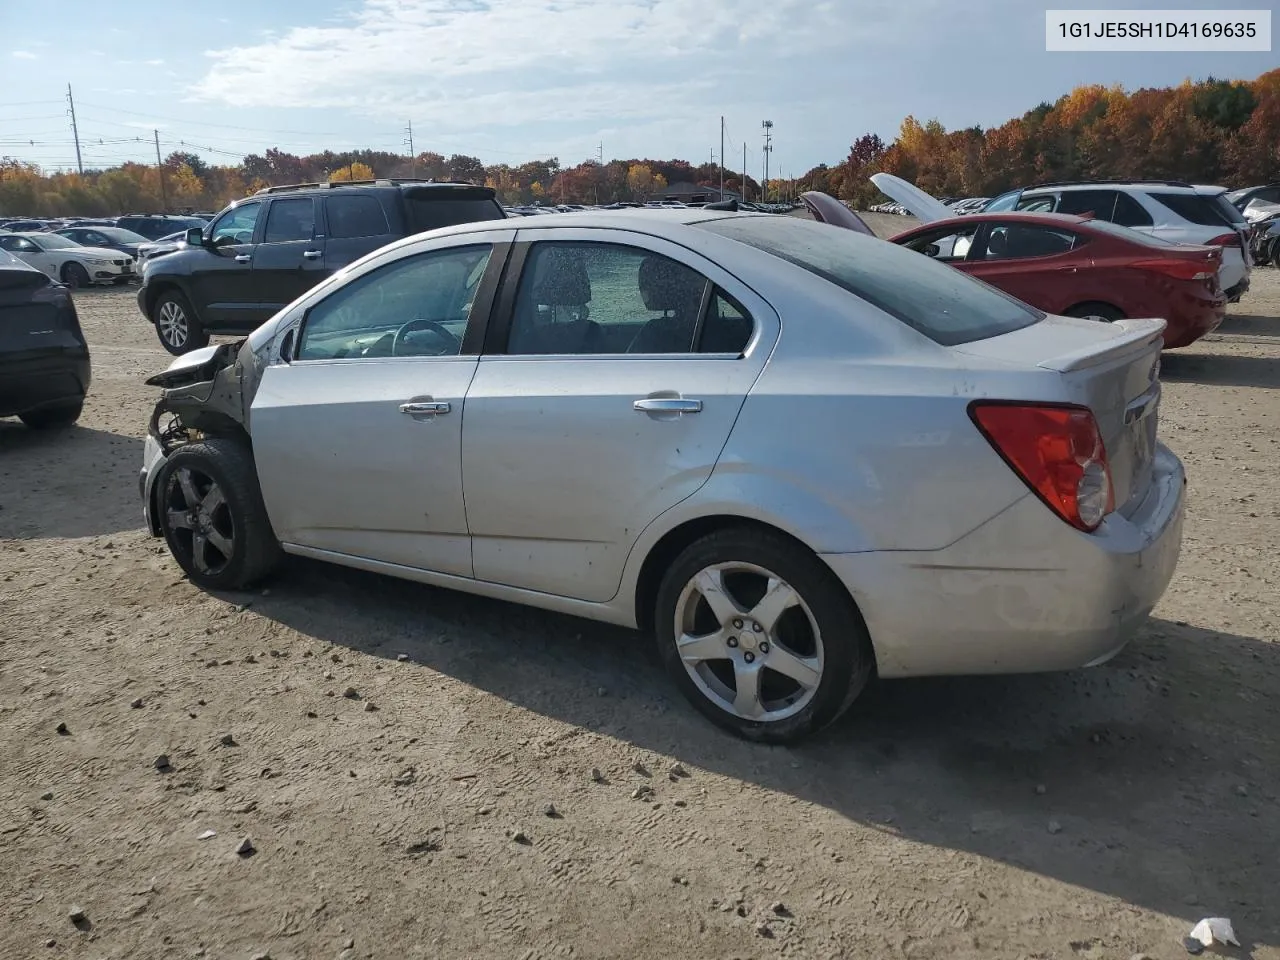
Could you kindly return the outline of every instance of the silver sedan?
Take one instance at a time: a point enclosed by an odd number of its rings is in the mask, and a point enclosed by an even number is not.
[[[796,218],[692,209],[588,213],[461,226],[411,237],[379,250],[315,287],[243,341],[188,353],[150,382],[164,390],[151,421],[140,485],[146,519],[195,584],[235,590],[263,579],[290,553],[650,631],[675,683],[712,720],[748,738],[781,743],[835,721],[877,673],[881,677],[1058,670],[1100,663],[1118,651],[1167,588],[1179,554],[1185,483],[1181,462],[1156,440],[1162,320],[1099,322],[1047,316],[960,272],[872,237]]]

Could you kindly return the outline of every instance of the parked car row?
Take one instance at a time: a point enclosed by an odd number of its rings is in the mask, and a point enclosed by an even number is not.
[[[0,232],[55,232],[70,228],[99,227],[117,227],[140,235],[146,240],[155,240],[162,236],[207,223],[207,218],[200,216],[157,214],[129,214],[113,218],[62,218],[46,219],[0,218]]]

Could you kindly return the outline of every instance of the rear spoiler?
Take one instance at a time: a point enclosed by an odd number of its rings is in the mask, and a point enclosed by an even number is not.
[[[1084,369],[1149,351],[1161,338],[1168,323],[1163,319],[1152,318],[1148,319],[1121,319],[1108,326],[1121,332],[1101,344],[1079,349],[1040,362],[1036,365],[1047,370],[1063,373]]]

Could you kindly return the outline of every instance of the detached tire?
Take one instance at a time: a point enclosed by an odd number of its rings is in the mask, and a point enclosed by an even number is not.
[[[1086,319],[1092,319],[1102,322],[1115,322],[1126,317],[1122,311],[1112,305],[1100,302],[1087,302],[1072,307],[1064,312],[1064,316]]]
[[[156,298],[151,311],[151,318],[163,347],[173,355],[181,355],[207,345],[210,337],[202,328],[186,298],[178,290],[165,290]]]
[[[19,414],[19,418],[29,429],[53,429],[72,425],[79,419],[83,408],[83,399],[77,401],[45,407]]]
[[[243,442],[218,438],[185,445],[172,453],[162,467],[156,483],[157,514],[162,532],[172,554],[192,582],[207,590],[236,590],[249,587],[270,575],[282,560],[283,552],[271,529],[250,450]]]
[[[770,531],[743,527],[710,534],[687,547],[670,566],[657,592],[654,621],[659,654],[676,685],[700,712],[720,726],[748,740],[775,744],[796,741],[839,719],[862,691],[873,673],[874,657],[869,636],[857,607],[832,571],[811,551],[788,538]]]

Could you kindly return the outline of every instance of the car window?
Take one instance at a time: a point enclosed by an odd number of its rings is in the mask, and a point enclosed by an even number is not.
[[[754,323],[745,308],[729,294],[717,288],[710,302],[696,346],[697,353],[740,354],[746,347],[754,330]]]
[[[1038,323],[1046,315],[957,269],[889,243],[848,230],[833,230],[828,226],[796,218],[742,216],[697,222],[696,226],[759,249],[795,265],[874,306],[941,345],[956,345],[1003,334]]]
[[[1021,198],[1015,208],[1020,212],[1034,213],[1039,212],[1050,212],[1054,211],[1055,195],[1050,194]]]
[[[1154,222],[1149,212],[1134,198],[1126,193],[1120,192],[1117,196],[1115,211],[1111,221],[1116,224],[1127,227],[1145,227],[1152,226]]]
[[[14,252],[39,252],[39,248],[35,244],[23,237],[11,236],[8,237],[0,236],[0,248]]]
[[[83,244],[91,246],[107,247],[111,245],[111,240],[102,234],[95,231],[83,231],[76,235],[72,235],[71,239],[75,240]]]
[[[507,353],[517,355],[656,354],[691,353],[707,280],[694,270],[667,257],[638,248],[612,243],[548,241],[534,244],[523,271],[515,302]]]
[[[984,259],[989,261],[1049,256],[1069,252],[1078,240],[1077,235],[1069,231],[1048,228],[1035,225],[998,223],[993,225],[988,236]]]
[[[459,355],[475,295],[488,265],[492,249],[491,245],[475,245],[419,254],[403,258],[340,287],[309,309],[303,325],[297,359],[306,360]]]
[[[375,197],[366,195],[328,197],[325,202],[328,222],[328,237],[333,238],[354,238],[385,235],[390,232],[382,206]]]
[[[973,240],[979,225],[975,224],[930,231],[917,236],[902,244],[906,248],[945,262],[964,260],[972,246]]]
[[[1192,223],[1205,226],[1231,226],[1232,222],[1216,206],[1213,199],[1198,194],[1149,191],[1148,195],[1162,205],[1183,219]]]
[[[226,212],[215,222],[211,236],[213,243],[228,237],[228,242],[243,244],[252,242],[257,221],[262,208],[261,202],[256,201],[242,204]]]
[[[1083,215],[1091,214],[1095,218],[1109,221],[1113,220],[1118,194],[1116,190],[1066,190],[1060,196],[1055,212],[1064,214]]]
[[[274,243],[313,239],[314,231],[314,203],[310,197],[302,198],[276,199],[270,204],[265,228],[264,243]]]

